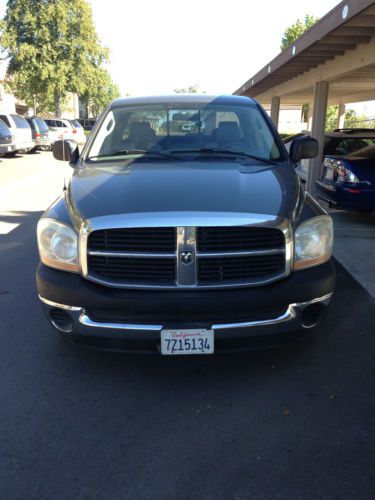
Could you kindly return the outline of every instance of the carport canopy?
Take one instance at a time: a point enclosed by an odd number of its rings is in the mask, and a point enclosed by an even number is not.
[[[349,0],[340,3],[310,28],[298,39],[240,87],[234,94],[256,98],[261,104],[271,106],[271,117],[277,127],[280,104],[297,105],[309,104],[309,128],[311,135],[319,141],[319,156],[310,161],[307,189],[315,195],[315,180],[321,176],[321,170],[324,140],[326,110],[329,105],[339,104],[339,123],[343,124],[343,119],[345,112],[345,103],[361,102],[375,99],[375,2],[367,0]]]

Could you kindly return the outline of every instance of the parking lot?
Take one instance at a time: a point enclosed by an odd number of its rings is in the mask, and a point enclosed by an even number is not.
[[[36,293],[34,276],[38,258],[35,237],[36,223],[41,213],[60,193],[69,168],[53,160],[50,152],[0,160],[0,312],[1,316],[0,385],[0,486],[1,498],[63,499],[186,498],[245,499],[249,498],[310,499],[374,498],[375,404],[374,294],[374,216],[337,211],[333,214],[336,228],[337,286],[332,305],[317,331],[308,340],[273,350],[216,356],[169,359],[160,357],[107,353],[82,349],[63,342],[54,334],[44,317]]]

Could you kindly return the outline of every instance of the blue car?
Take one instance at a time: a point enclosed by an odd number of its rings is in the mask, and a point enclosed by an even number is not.
[[[316,181],[318,188],[318,197],[333,206],[367,212],[375,211],[375,132],[371,130],[348,129],[337,131],[331,135],[325,145],[323,163],[323,172],[321,180]]]

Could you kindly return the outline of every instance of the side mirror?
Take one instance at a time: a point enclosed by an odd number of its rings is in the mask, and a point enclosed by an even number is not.
[[[75,164],[79,157],[79,152],[78,145],[75,141],[69,140],[58,140],[54,142],[52,147],[53,155],[55,159],[63,161],[67,161],[71,164]]]
[[[289,151],[289,155],[294,164],[303,159],[313,158],[318,155],[319,151],[319,145],[317,140],[313,138],[309,137],[300,137],[292,141]]]

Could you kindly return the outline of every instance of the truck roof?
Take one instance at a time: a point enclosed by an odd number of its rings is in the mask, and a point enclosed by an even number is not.
[[[254,104],[257,102],[253,99],[245,96],[223,95],[190,94],[185,94],[182,93],[178,94],[155,96],[133,97],[120,98],[113,101],[111,105],[112,108],[122,107],[128,105],[151,104],[199,103],[209,103],[215,101],[216,104],[225,104],[238,105],[242,104],[245,105],[250,103]]]

